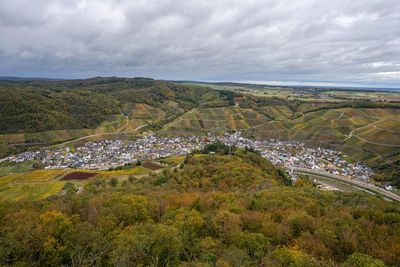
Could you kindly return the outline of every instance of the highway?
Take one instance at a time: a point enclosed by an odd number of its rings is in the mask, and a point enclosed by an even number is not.
[[[392,192],[382,188],[370,183],[364,182],[358,180],[345,178],[345,177],[329,173],[329,172],[315,170],[311,169],[303,168],[287,168],[289,169],[294,171],[294,172],[306,174],[310,174],[318,176],[324,176],[351,184],[364,189],[371,190],[374,192],[377,192],[381,194],[390,199],[400,202],[400,196]]]

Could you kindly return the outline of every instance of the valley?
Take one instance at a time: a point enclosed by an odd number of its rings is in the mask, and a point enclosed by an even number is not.
[[[155,262],[145,255],[151,254],[171,266],[183,263],[205,266],[348,266],[358,260],[379,266],[398,265],[400,261],[397,245],[399,240],[400,130],[400,107],[398,93],[349,89],[269,87],[239,84],[176,83],[142,78],[112,78],[79,80],[45,81],[0,81],[1,120],[0,127],[0,215],[0,263],[66,265],[79,261],[84,265],[91,263],[121,266],[140,264],[148,266]],[[87,250],[81,250],[80,244],[86,244]],[[31,235],[18,235],[27,232]]]
[[[394,92],[371,90],[314,88],[310,87],[280,87],[243,84],[171,83],[142,78],[130,79],[106,78],[98,78],[81,81],[46,82],[29,81],[28,86],[38,88],[48,95],[51,85],[56,88],[67,87],[77,87],[75,94],[79,95],[92,94],[100,98],[111,97],[120,113],[107,115],[102,112],[95,116],[103,116],[103,121],[93,128],[70,129],[66,124],[59,129],[53,129],[37,132],[19,129],[20,133],[0,133],[0,151],[3,157],[30,149],[58,145],[78,145],[88,141],[96,141],[108,139],[130,140],[138,130],[146,130],[156,132],[161,135],[173,136],[203,135],[209,133],[220,135],[228,131],[241,130],[246,137],[258,139],[275,139],[301,141],[311,146],[328,147],[344,152],[354,159],[368,164],[379,174],[382,181],[400,181],[400,104],[396,103],[400,93]],[[21,91],[27,85],[16,82],[2,82],[4,87],[18,86]]]

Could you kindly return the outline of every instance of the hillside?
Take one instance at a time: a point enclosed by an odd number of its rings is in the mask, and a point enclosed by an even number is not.
[[[194,109],[184,114],[173,121],[165,125],[161,131],[171,134],[177,135],[198,134],[204,133],[208,131],[220,133],[231,130],[249,129],[250,128],[268,121],[270,120],[266,116],[251,109],[247,109],[238,107],[223,107],[219,108],[202,108]]]
[[[380,266],[400,264],[398,244],[400,240],[400,211],[397,204],[384,201],[369,194],[319,191],[305,180],[294,187],[284,185],[285,177],[267,161],[257,154],[239,149],[233,156],[196,154],[188,157],[180,164],[174,159],[165,159],[175,166],[149,175],[134,175],[126,176],[116,173],[110,175],[98,174],[86,182],[83,191],[78,194],[70,187],[65,194],[43,200],[26,202],[16,199],[11,203],[0,200],[0,265],[69,265],[90,266],[95,265],[128,266],[137,265],[188,266]],[[34,176],[21,175],[18,179],[27,180]],[[48,179],[48,174],[42,173],[40,177]],[[83,181],[72,181],[79,184]]]
[[[218,92],[207,88],[196,86],[189,86],[143,78],[95,78],[84,80],[63,80],[59,81],[47,80],[22,80],[0,81],[0,153],[1,157],[24,150],[32,146],[41,146],[63,142],[87,136],[105,133],[112,133],[129,132],[140,126],[147,125],[153,129],[159,129],[165,124],[182,114],[198,106],[210,107],[231,105],[236,94],[232,92]]]
[[[355,108],[351,107],[341,108],[325,108],[320,110],[307,112],[294,112],[287,106],[271,106],[266,106],[250,108],[233,107],[225,108],[193,109],[165,126],[161,131],[173,135],[204,134],[209,131],[215,133],[220,133],[231,130],[244,130],[244,135],[260,139],[278,139],[303,141],[310,145],[323,146],[330,146],[346,153],[356,160],[363,161],[374,167],[377,172],[385,172],[386,180],[400,181],[400,141],[399,137],[400,109],[394,108]],[[300,110],[304,108],[304,103],[296,107]]]
[[[159,120],[187,111],[201,104],[206,105],[212,105],[217,99],[220,105],[227,105],[227,101],[235,97],[234,93],[217,92],[203,87],[189,86],[142,78],[129,79],[125,78],[96,78],[84,80],[73,80],[51,81],[44,80],[0,81],[0,114],[2,118],[0,125],[0,133],[33,132],[64,129],[95,128],[102,122],[106,120],[106,115],[113,114],[125,114],[131,119],[135,118]],[[155,117],[131,115],[137,110],[146,109],[157,108],[156,113],[162,115]]]
[[[377,177],[381,180],[400,181],[399,122],[400,110],[396,93],[392,92],[345,90],[337,90],[318,88],[271,88],[263,86],[252,87],[248,85],[239,86],[228,84],[215,86],[207,84],[218,90],[213,90],[201,84],[182,84],[142,78],[95,78],[84,80],[22,80],[0,81],[0,134],[0,151],[1,157],[35,147],[50,145],[86,137],[99,138],[129,138],[129,134],[140,127],[147,126],[144,130],[150,130],[169,135],[195,135],[209,132],[220,134],[232,130],[244,130],[247,136],[257,138],[273,138],[305,141],[310,145],[329,146],[346,153],[354,159],[366,162],[378,172],[386,174]],[[374,101],[368,100],[368,94],[372,97]],[[326,97],[333,95],[328,100],[320,95]],[[282,95],[277,94],[282,90]]]

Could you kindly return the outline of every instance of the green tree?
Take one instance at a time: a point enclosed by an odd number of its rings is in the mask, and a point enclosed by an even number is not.
[[[63,238],[67,245],[66,250],[70,258],[71,266],[91,266],[98,265],[102,260],[105,255],[109,249],[109,244],[103,233],[97,229],[92,225],[86,222],[77,224],[70,228],[64,233]]]
[[[375,259],[374,258],[370,256],[359,252],[354,252],[356,253],[351,254],[346,261],[346,263],[352,265],[350,266],[359,267],[384,267],[386,266],[381,260]]]
[[[172,266],[177,264],[182,244],[178,236],[178,231],[175,227],[159,224],[146,224],[142,225],[129,227],[119,232],[113,242],[113,249],[110,255],[111,262],[116,266],[138,266],[142,265],[149,266]]]

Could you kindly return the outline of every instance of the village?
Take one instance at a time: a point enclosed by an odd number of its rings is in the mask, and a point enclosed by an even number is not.
[[[329,149],[317,147],[307,147],[303,143],[295,141],[285,141],[272,139],[266,140],[254,140],[242,136],[241,132],[225,133],[222,137],[209,134],[204,136],[170,137],[160,137],[153,133],[145,133],[137,137],[136,141],[105,140],[94,142],[88,142],[72,151],[70,147],[52,149],[46,148],[35,151],[26,151],[16,156],[12,154],[8,159],[13,162],[36,161],[43,165],[45,169],[55,169],[62,168],[96,170],[105,170],[111,168],[134,163],[138,161],[186,155],[195,150],[200,149],[208,143],[220,141],[230,146],[239,148],[252,147],[268,160],[277,166],[288,169],[293,181],[298,177],[290,171],[296,169],[307,169],[326,172],[336,175],[359,180],[368,183],[373,173],[371,169],[361,162],[349,163],[347,154]]]

